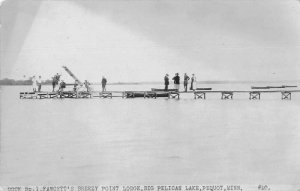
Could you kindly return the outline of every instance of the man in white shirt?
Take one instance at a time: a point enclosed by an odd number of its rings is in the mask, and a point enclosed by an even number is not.
[[[39,77],[36,81],[38,86],[38,92],[40,92],[41,91],[42,79],[40,75]]]
[[[32,86],[33,92],[36,92],[37,88],[37,83],[36,78],[34,75],[31,80],[32,80]]]
[[[197,89],[196,88],[196,78],[194,74],[192,74],[191,81],[190,91],[191,90]]]

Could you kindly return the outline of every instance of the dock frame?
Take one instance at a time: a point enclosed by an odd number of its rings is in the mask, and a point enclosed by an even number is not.
[[[64,92],[59,92],[60,98],[77,98],[77,93],[72,91],[68,91]]]
[[[198,91],[194,91],[194,99],[206,99],[206,92]]]
[[[262,94],[258,91],[252,91],[250,92],[249,93],[249,100],[260,100],[260,94]]]
[[[171,98],[175,99],[178,98],[176,99],[180,99],[180,94],[181,93],[177,92],[173,91],[175,92],[171,91],[169,92],[168,93],[168,98],[171,99],[169,98],[173,99]]]
[[[291,100],[291,92],[287,91],[283,91],[282,93],[281,91],[282,96],[281,99],[284,100]]]
[[[21,92],[19,96],[20,99],[30,99],[37,98],[37,93],[35,92]]]
[[[157,97],[157,93],[154,91],[145,91],[144,94],[144,98],[152,98],[156,99]]]
[[[292,100],[292,93],[300,93],[300,90],[287,90],[283,91],[273,90],[257,90],[253,91],[245,90],[227,91],[223,90],[211,91],[202,90],[200,91],[190,91],[186,92],[176,91],[107,91],[103,92],[99,91],[60,91],[50,92],[52,91],[46,92],[19,92],[19,99],[50,99],[55,98],[53,99],[66,98],[92,98],[96,97],[103,98],[111,98],[115,97],[130,98],[153,98],[155,99],[161,97],[165,97],[169,99],[180,99],[180,94],[190,94],[194,95],[194,99],[201,99],[205,100],[208,94],[221,94],[221,99],[224,100],[233,99],[233,93],[240,94],[249,94],[249,100],[261,100],[261,94],[273,93],[276,94],[281,94],[281,100]]]
[[[124,93],[123,91],[122,97],[125,98],[135,98],[135,93],[132,91],[125,91]]]
[[[233,99],[233,91],[224,91],[220,93],[222,93],[221,99],[223,100],[232,99]]]
[[[112,98],[112,93],[110,92],[99,92],[99,98]]]

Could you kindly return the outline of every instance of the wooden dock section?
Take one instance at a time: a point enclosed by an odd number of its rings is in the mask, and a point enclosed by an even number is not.
[[[266,94],[275,93],[280,94],[282,100],[291,100],[292,96],[292,93],[296,93],[300,92],[300,90],[256,90],[242,91],[238,90],[234,91],[220,90],[198,90],[183,92],[185,91],[159,91],[104,91],[106,92],[98,91],[93,91],[89,92],[85,91],[81,91],[75,92],[76,91],[40,92],[20,92],[19,97],[21,99],[52,99],[71,98],[75,99],[86,98],[108,98],[112,99],[113,97],[128,98],[154,98],[154,99],[158,98],[179,99],[181,94],[192,94],[195,99],[201,99],[205,100],[207,98],[207,94],[220,94],[220,98],[223,100],[231,100],[234,98],[234,94],[249,94],[249,100],[260,100],[262,94]]]
[[[233,95],[236,94],[241,93],[245,93],[249,94],[249,100],[260,100],[261,98],[261,94],[274,93],[280,93],[281,95],[281,99],[284,100],[291,100],[291,96],[293,92],[294,93],[300,92],[300,90],[286,90],[282,91],[278,90],[265,90],[247,91],[242,91],[236,90],[238,91],[194,91],[194,99],[206,99],[206,94],[211,93],[221,93],[221,99],[225,99],[223,100],[229,99],[233,99]]]

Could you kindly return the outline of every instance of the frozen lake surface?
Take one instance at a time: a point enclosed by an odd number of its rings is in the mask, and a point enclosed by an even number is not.
[[[116,98],[110,99],[62,99],[22,100],[18,98],[20,92],[31,88],[23,85],[23,87],[1,87],[1,122],[0,185],[55,185],[70,184],[74,185],[101,184],[153,184],[209,184],[216,183],[257,184],[262,182],[268,184],[299,184],[300,176],[300,95],[293,94],[292,101],[281,100],[281,94],[263,95],[261,101],[248,100],[248,94],[234,96],[234,100],[221,100],[219,95],[208,95],[208,100],[194,100],[192,94],[186,95],[180,100],[169,100],[164,98],[152,99],[145,99],[141,98],[129,99]],[[132,89],[149,90],[153,85],[145,86],[122,86],[123,89]],[[121,86],[113,86],[108,88],[120,90]],[[218,87],[225,89],[229,87]]]

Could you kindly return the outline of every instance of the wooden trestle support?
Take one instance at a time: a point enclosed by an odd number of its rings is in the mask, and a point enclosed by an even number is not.
[[[252,91],[250,92],[249,93],[249,100],[260,100],[260,95],[261,93],[257,91]]]
[[[122,91],[116,92],[95,92],[81,91],[77,92],[71,91],[65,91],[63,92],[60,91],[56,92],[20,92],[19,97],[21,99],[35,99],[68,98],[90,98],[94,97],[105,98],[119,97],[126,98],[152,98],[156,99],[158,97],[165,97],[169,99],[180,99],[180,92],[176,91],[171,91],[167,92],[163,91],[128,91],[120,92]],[[291,100],[292,96],[292,92],[300,92],[299,90],[295,91],[201,91],[187,92],[194,94],[194,99],[201,99],[206,100],[206,93],[221,93],[221,100],[233,99],[233,93],[249,93],[249,100],[261,100],[261,93],[281,93],[281,100]],[[113,96],[113,93],[121,94],[121,96]],[[186,92],[181,92],[184,93]]]
[[[222,93],[221,99],[225,99],[223,100],[229,99],[233,99],[233,92],[229,91],[220,92]]]
[[[291,100],[291,92],[287,91],[283,91],[282,93],[281,91],[282,96],[281,99],[284,100]]]
[[[194,91],[194,99],[206,99],[206,92],[204,92]]]
[[[171,99],[169,98],[173,99],[177,99],[175,98],[180,99],[180,93],[173,91],[175,92],[168,92],[168,98]]]
[[[112,98],[112,93],[110,92],[100,92],[99,94],[99,98]]]

